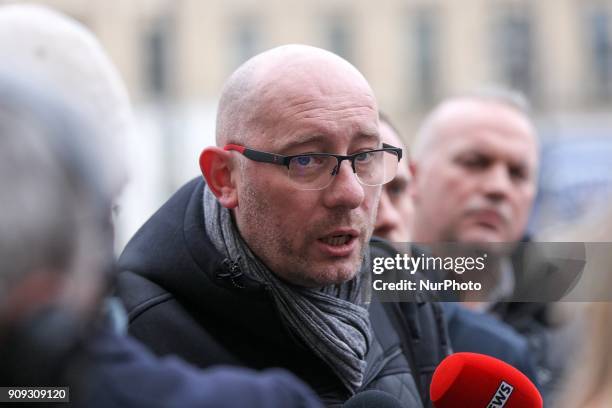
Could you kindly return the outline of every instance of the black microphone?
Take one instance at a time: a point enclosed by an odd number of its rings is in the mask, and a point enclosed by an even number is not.
[[[354,395],[342,405],[342,408],[408,408],[402,404],[399,400],[390,394],[379,390],[368,390]]]

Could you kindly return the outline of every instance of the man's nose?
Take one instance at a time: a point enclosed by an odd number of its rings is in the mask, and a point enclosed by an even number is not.
[[[492,165],[488,172],[486,172],[485,178],[481,184],[485,194],[492,199],[499,200],[506,198],[512,187],[512,182],[507,165],[500,164]]]
[[[332,182],[324,191],[324,204],[328,207],[344,207],[353,209],[359,207],[365,198],[364,186],[358,180],[352,169],[350,161],[346,160],[341,163]]]

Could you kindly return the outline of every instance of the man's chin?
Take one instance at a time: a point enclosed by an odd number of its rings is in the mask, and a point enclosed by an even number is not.
[[[346,262],[336,262],[323,264],[319,266],[318,273],[311,274],[312,280],[312,286],[319,287],[340,284],[350,281],[358,274],[361,269],[361,262]]]
[[[469,229],[460,234],[458,241],[464,243],[475,244],[479,244],[497,243],[506,242],[506,236],[500,231],[496,229],[481,227],[483,228],[477,228]]]
[[[335,265],[316,263],[313,262],[307,270],[299,268],[289,268],[291,273],[277,274],[281,279],[288,283],[299,286],[306,287],[315,288],[344,283],[354,278],[360,270],[362,266]]]
[[[468,246],[490,251],[492,253],[504,254],[511,251],[515,244],[506,235],[496,231],[486,230],[476,230],[474,231],[469,231],[461,235],[457,241]]]

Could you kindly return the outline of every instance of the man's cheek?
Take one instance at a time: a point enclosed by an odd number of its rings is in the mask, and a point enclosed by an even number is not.
[[[296,253],[303,254],[307,253],[312,251],[316,244],[315,239],[311,238],[311,234],[303,229],[295,228],[295,226],[289,226],[290,236],[287,237],[287,240],[290,246]]]

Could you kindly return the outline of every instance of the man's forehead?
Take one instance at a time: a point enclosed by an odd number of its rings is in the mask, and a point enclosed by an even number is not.
[[[288,144],[321,143],[334,142],[336,137],[351,139],[372,135],[378,136],[377,106],[375,97],[367,81],[355,67],[338,56],[323,50],[305,46],[289,45],[268,51],[253,59],[249,73],[250,102],[252,107],[248,116],[248,133],[249,143],[260,148],[281,147]]]
[[[320,98],[324,98],[335,105],[349,103],[361,104],[365,103],[376,104],[374,96],[369,83],[357,69],[345,60],[336,55],[326,51],[310,47],[281,47],[285,52],[274,53],[268,58],[261,58],[261,62],[257,64],[251,76],[256,95],[263,104],[268,105],[272,104],[275,110],[281,108],[290,111],[291,107],[299,112],[301,108],[317,102]]]
[[[538,155],[534,144],[534,148],[529,147],[530,143],[528,138],[488,131],[483,130],[477,133],[473,133],[457,134],[447,140],[448,141],[444,144],[449,152],[453,153],[476,152],[484,155],[497,156],[501,158],[524,161],[530,161]]]
[[[289,99],[275,109],[269,108],[259,124],[261,128],[259,132],[255,132],[253,136],[258,138],[257,145],[263,145],[278,149],[302,145],[326,146],[344,144],[350,145],[356,143],[366,142],[379,143],[380,139],[375,100],[367,98],[358,98],[343,97],[304,97],[300,99]]]
[[[304,136],[300,136],[292,138],[288,138],[287,141],[292,144],[305,144],[322,143],[326,143],[339,138],[332,134],[324,134],[320,133],[318,134],[314,134],[305,134]],[[374,131],[370,132],[359,132],[355,134],[350,137],[350,141],[379,141],[380,137],[378,133]]]
[[[537,139],[534,128],[526,117],[514,108],[497,103],[474,101],[451,103],[435,117],[430,128],[430,135],[433,139],[429,149],[442,149],[451,147],[477,145],[485,143],[493,144],[498,148],[510,150],[517,148],[526,150],[526,155],[530,152],[537,154]]]
[[[451,101],[441,106],[432,119],[432,133],[435,135],[455,134],[457,130],[473,130],[487,128],[497,130],[501,129],[505,132],[527,137],[535,140],[535,130],[527,117],[521,112],[515,108],[500,102],[463,99],[464,100]]]

